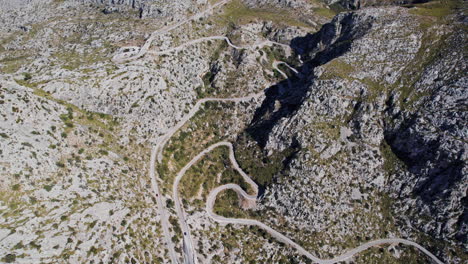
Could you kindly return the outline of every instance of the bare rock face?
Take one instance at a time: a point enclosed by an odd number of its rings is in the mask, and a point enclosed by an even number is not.
[[[354,8],[358,6],[360,1],[361,0],[325,0],[325,3],[329,5],[337,4],[345,8]]]
[[[416,108],[412,111],[406,111],[398,107],[394,97],[389,99],[388,120],[386,124],[385,138],[392,150],[406,169],[407,173],[395,173],[391,188],[399,192],[399,196],[407,201],[416,198],[416,207],[411,209],[416,215],[425,215],[434,217],[427,223],[417,224],[421,229],[437,236],[460,242],[466,246],[468,221],[467,217],[466,196],[468,177],[468,170],[466,165],[467,155],[467,144],[463,139],[466,135],[466,129],[463,124],[468,120],[468,116],[465,110],[468,95],[466,91],[468,79],[463,74],[466,70],[466,60],[453,43],[460,41],[466,41],[466,37],[463,33],[455,31],[447,40],[448,46],[441,47],[432,64],[424,70],[420,78],[415,84],[415,89],[413,93],[428,94],[413,104]]]
[[[6,0],[1,0],[0,3],[2,7],[3,10],[9,10],[23,7],[36,5],[39,4],[44,3],[46,4],[51,2],[51,0]]]
[[[290,7],[295,8],[300,7],[306,5],[308,1],[304,0],[281,0],[277,1],[261,0],[245,0],[246,5],[253,7],[264,6],[268,5],[272,6],[283,7]]]
[[[238,195],[239,202],[239,206],[243,209],[245,210],[255,208],[256,206],[256,201],[254,200],[246,199],[242,196]]]
[[[103,13],[109,13],[120,12],[131,9],[138,11],[141,18],[152,18],[171,17],[177,18],[188,10],[192,8],[193,1],[187,0],[179,1],[159,0],[75,0],[84,3],[90,3],[104,6]],[[197,0],[197,4],[207,2],[202,0],[201,2]]]
[[[329,5],[337,4],[338,5],[346,9],[359,9],[364,7],[373,6],[395,5],[404,5],[416,3],[423,3],[431,1],[429,0],[325,0],[325,2]]]
[[[268,154],[296,150],[294,155],[284,160],[285,168],[266,189],[263,205],[267,208],[273,207],[297,228],[303,228],[325,237],[346,239],[364,233],[373,238],[379,238],[379,225],[394,226],[391,233],[416,239],[422,234],[428,234],[433,240],[427,244],[436,247],[440,240],[447,248],[438,247],[438,253],[452,263],[462,263],[462,258],[452,255],[448,249],[458,250],[466,246],[467,228],[467,144],[464,140],[468,116],[464,110],[467,99],[466,58],[458,50],[455,43],[466,43],[466,34],[462,32],[460,22],[455,18],[452,26],[435,24],[421,26],[417,16],[411,14],[406,8],[366,8],[358,12],[340,14],[317,33],[293,40],[292,45],[305,61],[302,68],[303,79],[292,78],[293,86],[273,87],[252,125],[251,132]],[[320,248],[330,253],[337,253],[340,249],[339,242],[335,248]],[[347,224],[357,220],[362,221],[360,227]],[[384,197],[393,200],[390,207]]]

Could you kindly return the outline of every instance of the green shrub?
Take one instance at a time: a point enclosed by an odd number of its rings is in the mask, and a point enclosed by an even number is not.
[[[14,249],[18,250],[16,249],[20,249],[24,248],[24,244],[23,246],[22,242],[17,243],[13,248]]]
[[[27,142],[23,142],[22,144],[21,142],[21,145],[29,147],[33,147],[32,146],[31,144]]]
[[[23,72],[23,79],[26,81],[30,80],[31,78],[32,80],[32,75],[29,73],[25,72],[24,74]]]
[[[92,246],[89,251],[89,253],[94,255],[98,253],[97,247],[96,249],[94,246]]]
[[[16,261],[16,255],[14,254],[7,254],[6,256],[2,258],[2,262],[3,261],[6,263],[12,263]]]
[[[168,199],[167,201],[166,199],[166,207],[169,208],[173,208],[174,206],[174,202],[173,201]]]

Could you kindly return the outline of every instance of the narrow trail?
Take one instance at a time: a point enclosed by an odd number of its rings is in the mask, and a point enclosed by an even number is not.
[[[266,40],[252,44],[253,45],[238,46],[232,43],[228,37],[224,36],[210,36],[208,37],[204,37],[188,41],[176,47],[167,49],[162,51],[148,51],[145,53],[156,55],[164,55],[172,53],[178,51],[182,50],[189,46],[206,41],[215,40],[222,40],[226,41],[229,46],[236,49],[242,49],[253,50],[257,48],[261,48],[265,46],[269,46],[276,45],[280,46],[284,48],[291,49],[288,45],[274,41]]]
[[[283,72],[283,71],[278,68],[278,65],[282,64],[283,62],[278,61],[274,61],[273,64],[273,68],[279,72],[286,80],[287,78],[289,82],[289,80],[287,74]]]
[[[289,68],[289,69],[295,73],[295,74],[300,76],[301,75],[295,68],[291,67],[288,63],[281,61],[275,61],[274,63],[274,67],[278,68],[277,67],[277,66],[282,64]],[[285,75],[287,79],[289,77],[283,73],[282,73],[284,77]]]
[[[117,63],[123,63],[129,61],[135,60],[144,56],[148,51],[151,46],[153,41],[158,35],[167,33],[185,24],[190,21],[196,20],[202,17],[211,12],[216,8],[221,7],[231,1],[229,0],[223,0],[213,5],[212,6],[208,0],[208,8],[203,11],[192,16],[184,20],[179,21],[172,24],[159,29],[153,32],[149,38],[146,41],[137,54],[130,56],[124,53],[115,55],[112,60]]]
[[[292,82],[290,78],[288,77],[286,73],[285,73],[280,69],[279,69],[278,65],[283,64],[288,65],[286,66],[291,67],[286,63],[281,61],[277,61],[275,60],[272,65],[275,70],[279,72],[288,83],[288,88],[291,89],[292,87]],[[297,75],[297,71],[294,68],[290,67],[296,71],[294,71]]]

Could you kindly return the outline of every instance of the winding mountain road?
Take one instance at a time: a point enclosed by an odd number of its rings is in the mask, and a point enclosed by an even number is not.
[[[275,70],[279,72],[288,83],[288,88],[291,89],[292,87],[292,82],[290,78],[288,77],[286,73],[285,73],[280,69],[279,69],[278,65],[282,64],[286,65],[292,69],[294,69],[294,71],[297,75],[298,73],[295,69],[291,67],[286,63],[282,61],[277,61],[275,60],[272,65]]]
[[[285,65],[287,67],[297,75],[301,75],[300,74],[295,68],[291,67],[288,63],[281,61],[275,61],[273,64],[273,66],[277,68],[279,64],[280,66],[281,64]],[[282,72],[281,72],[284,77],[285,75],[285,78],[288,78],[288,76]]]
[[[186,47],[206,41],[215,40],[222,40],[226,41],[228,45],[236,49],[242,49],[253,50],[256,48],[261,48],[265,46],[269,46],[276,45],[290,49],[289,46],[281,43],[269,40],[266,40],[249,45],[242,46],[238,46],[232,43],[228,37],[224,36],[211,36],[207,37],[204,37],[188,41],[183,44],[176,47],[167,49],[162,51],[148,51],[145,53],[156,55],[164,55],[168,54],[185,49]]]
[[[161,164],[163,156],[162,155],[164,147],[167,142],[183,125],[195,115],[203,104],[207,102],[232,102],[234,103],[245,102],[262,97],[263,92],[252,94],[244,97],[232,98],[204,98],[199,100],[195,105],[175,126],[171,128],[161,137],[157,141],[157,143],[152,150],[151,163],[153,167],[151,167],[151,173],[153,185],[157,187],[152,188],[159,193],[156,180],[154,177],[154,165],[157,160]],[[177,176],[173,186],[173,192],[176,210],[184,237],[183,236],[184,250],[186,263],[192,264],[193,263],[197,263],[197,260],[190,233],[190,229],[188,227],[178,195],[177,188],[181,177]],[[162,200],[160,203],[160,195],[158,195],[158,206],[163,215],[165,211],[162,205]],[[163,228],[167,227],[167,217],[162,216]],[[251,184],[255,184],[245,173],[244,175],[245,179],[249,179]],[[168,247],[173,246],[170,251],[174,251],[174,247],[172,243],[167,243]],[[186,165],[184,168],[188,169],[192,165]],[[187,171],[183,169],[183,174],[179,173],[178,175],[183,175]],[[197,157],[201,157],[205,154],[201,153]],[[166,242],[170,236],[166,234]],[[231,159],[235,161],[233,153]],[[240,169],[236,161],[235,166]],[[257,193],[259,189],[255,189]],[[165,219],[166,223],[164,223]]]
[[[256,184],[251,180],[249,176],[244,173],[240,168],[235,159],[232,144],[228,142],[219,142],[209,147],[200,153],[195,157],[187,164],[183,167],[176,177],[173,186],[173,197],[175,204],[176,212],[178,216],[183,234],[184,246],[184,251],[186,251],[186,255],[189,263],[197,263],[195,251],[193,245],[193,241],[191,237],[190,229],[185,219],[185,214],[179,197],[178,190],[179,185],[182,178],[188,169],[205,155],[210,152],[214,149],[221,146],[225,146],[229,147],[230,153],[229,157],[235,169],[239,171],[244,179],[254,188],[255,195],[245,195],[251,199],[255,200],[258,192],[258,188]]]
[[[151,46],[153,41],[158,35],[167,33],[185,24],[190,21],[196,20],[200,18],[213,11],[215,8],[220,7],[231,1],[229,0],[223,0],[213,5],[207,0],[208,8],[203,11],[192,16],[188,18],[164,27],[154,31],[151,35],[146,41],[137,54],[128,56],[128,54],[123,53],[115,55],[112,60],[117,63],[123,63],[128,61],[135,60],[144,56],[148,51]]]
[[[229,147],[229,158],[234,168],[253,189],[253,194],[247,194],[238,184],[225,184],[210,191],[206,204],[206,210],[209,216],[216,222],[226,224],[254,225],[263,229],[276,239],[296,249],[299,253],[320,264],[330,264],[346,260],[363,251],[375,246],[386,244],[403,244],[415,247],[438,264],[444,264],[437,257],[420,245],[408,240],[397,238],[380,239],[368,242],[348,251],[343,254],[332,259],[320,259],[309,252],[289,238],[265,224],[254,219],[226,218],[213,213],[213,208],[218,194],[226,190],[233,190],[244,199],[256,202],[258,193],[258,186],[240,167],[235,158],[232,144],[228,142],[219,142],[210,146],[201,152],[182,168],[177,175],[173,185],[173,197],[183,236],[183,248],[185,256],[185,263],[192,264],[197,264],[196,250],[194,248],[190,230],[186,221],[185,214],[178,192],[178,188],[181,180],[187,171],[204,156],[218,147]],[[260,98],[264,93],[262,92],[243,97],[235,98],[206,98],[199,100],[186,116],[159,138],[156,145],[152,148],[150,170],[150,175],[153,189],[155,193],[159,211],[161,214],[162,228],[171,259],[173,263],[178,263],[173,244],[170,235],[168,221],[168,216],[162,201],[155,173],[155,161],[162,162],[162,154],[165,145],[174,134],[191,118],[195,115],[203,104],[207,102],[244,102]],[[188,46],[210,40],[224,40],[233,48],[250,50],[267,45],[277,45],[290,47],[286,45],[268,40],[248,46],[243,47],[234,45],[226,36],[216,36],[206,37],[189,41],[177,47],[161,51],[148,51],[156,36],[170,31],[192,20],[200,18],[215,8],[225,4],[231,0],[224,0],[208,7],[205,11],[191,17],[155,31],[140,49],[136,55],[118,54],[112,59],[118,63],[138,59],[148,53],[156,55],[163,55],[182,50]],[[273,66],[283,77],[288,78],[286,74],[277,67],[283,63],[296,74],[301,74],[285,62],[274,61]]]
[[[263,94],[263,92],[252,94],[244,97],[232,98],[206,98],[199,100],[186,116],[185,116],[173,127],[166,132],[158,141],[156,146],[157,150],[157,159],[159,163],[162,162],[162,154],[164,147],[168,140],[172,137],[174,133],[178,130],[190,119],[194,116],[199,109],[201,105],[208,101],[215,102],[244,102],[260,98]],[[152,51],[149,53],[156,55],[162,55],[174,52],[185,48],[188,46],[196,44],[204,41],[213,40],[222,40],[227,41],[228,45],[236,49],[246,49],[253,50],[257,47],[262,47],[266,45],[275,45],[290,47],[284,44],[272,41],[266,40],[256,44],[252,46],[248,46],[242,47],[234,45],[227,37],[223,36],[212,36],[193,40],[183,44],[177,47],[168,49],[163,51]],[[297,70],[296,70],[285,62],[279,61],[274,61],[272,66],[282,74],[286,79],[288,76],[278,68],[278,65],[283,64],[290,68],[297,74],[299,74]]]
[[[368,242],[348,251],[343,254],[332,259],[321,259],[313,255],[298,244],[289,238],[265,224],[259,221],[253,219],[233,218],[228,218],[217,215],[212,211],[218,194],[226,190],[233,190],[239,195],[247,200],[256,201],[258,193],[258,186],[239,166],[235,158],[232,144],[229,142],[219,142],[210,146],[201,152],[182,168],[177,175],[173,187],[173,195],[176,206],[177,213],[180,219],[185,219],[184,213],[178,193],[178,188],[181,180],[187,171],[204,156],[216,148],[223,146],[229,147],[229,158],[235,170],[237,170],[245,181],[249,184],[254,191],[253,195],[246,193],[238,184],[226,184],[215,188],[209,193],[206,204],[206,210],[208,214],[214,221],[225,224],[255,225],[263,229],[276,239],[294,248],[300,253],[316,263],[323,264],[330,264],[340,262],[346,260],[363,251],[375,246],[379,246],[385,244],[402,244],[412,246],[418,249],[438,264],[444,264],[436,256],[417,243],[408,240],[397,238],[380,239]],[[191,241],[190,231],[185,221],[182,221],[184,236],[188,241]]]
[[[232,144],[228,142],[221,142],[212,146],[199,154],[177,174],[173,187],[173,196],[175,203],[176,213],[177,213],[183,234],[183,249],[186,263],[191,264],[197,263],[196,252],[194,248],[190,230],[186,221],[185,215],[178,195],[178,186],[182,177],[191,166],[202,157],[213,149],[220,146],[225,146],[229,147],[230,151],[229,157],[235,169],[241,174],[245,181],[249,183],[256,194],[250,196],[246,194],[247,199],[255,201],[258,193],[258,187],[249,176],[242,171],[237,162],[234,156]],[[159,138],[152,152],[152,163],[153,167],[156,159],[161,164],[163,157],[163,150],[166,144],[173,135],[189,120],[197,113],[202,105],[207,102],[230,102],[234,103],[245,102],[259,98],[263,95],[263,91],[258,93],[253,94],[242,97],[232,98],[206,98],[200,99],[188,113],[173,127],[168,130],[163,136]],[[167,224],[167,220],[165,224],[163,221],[163,229]],[[277,68],[277,63],[272,66]],[[165,240],[168,240],[169,235],[167,235]],[[227,38],[221,38],[224,39],[230,43]],[[174,251],[173,244],[171,251]],[[167,243],[169,247],[171,244]],[[207,39],[202,40],[206,41]]]
[[[228,184],[220,186],[212,190],[207,198],[206,209],[209,216],[215,221],[220,223],[229,224],[254,225],[265,230],[274,238],[294,248],[301,254],[312,260],[313,262],[321,264],[328,264],[335,263],[346,260],[363,251],[375,246],[386,244],[403,244],[415,247],[430,258],[437,264],[444,264],[436,256],[420,245],[414,242],[408,240],[397,238],[380,239],[368,242],[348,251],[343,254],[332,259],[321,259],[313,255],[298,244],[274,229],[259,221],[251,219],[225,218],[214,213],[213,210],[217,195],[221,192],[229,189],[233,190],[244,199],[255,202],[257,199],[258,187],[251,179],[239,166],[235,158],[232,144],[228,142],[219,142],[207,148],[201,152],[188,163],[177,175],[173,187],[173,197],[177,213],[183,234],[184,251],[186,263],[190,264],[197,263],[196,252],[194,248],[190,230],[188,226],[183,208],[178,193],[178,189],[181,179],[190,168],[205,155],[217,147],[226,146],[230,149],[229,157],[233,166],[254,191],[252,195],[248,194],[239,186],[235,184]],[[235,98],[204,98],[199,100],[186,116],[183,117],[175,126],[168,130],[166,134],[159,138],[157,143],[153,150],[155,159],[160,163],[162,162],[162,154],[165,145],[169,140],[183,125],[195,115],[203,104],[207,102],[244,102],[259,98],[264,94],[261,92],[243,97]],[[224,40],[232,47],[238,49],[254,49],[251,47],[240,47],[232,44],[228,38],[223,36],[213,36],[190,41],[180,46],[163,51],[150,53],[157,55],[162,55],[177,51],[194,44],[209,40]],[[296,74],[300,74],[298,71],[286,63],[281,61],[274,61],[272,66],[284,77],[289,78],[286,74],[278,68],[278,65],[283,64]],[[264,41],[256,45],[256,47],[269,44],[283,44],[268,41]]]
[[[234,190],[237,194],[242,196],[246,199],[251,199],[251,196],[247,194],[241,187],[235,184],[226,184],[213,189],[210,193],[207,200],[206,209],[209,216],[215,221],[224,224],[255,225],[269,233],[274,238],[296,249],[301,254],[312,260],[314,263],[325,264],[331,264],[347,260],[355,255],[372,247],[387,244],[403,244],[415,247],[416,248],[429,257],[437,264],[444,264],[439,259],[419,244],[408,240],[397,238],[380,239],[368,242],[348,251],[345,253],[332,259],[321,259],[315,256],[293,241],[289,238],[265,224],[254,219],[228,218],[214,214],[213,209],[217,195],[221,192],[229,189]]]
[[[164,147],[170,138],[189,120],[195,115],[203,104],[207,102],[231,102],[235,103],[244,102],[259,98],[263,95],[263,91],[258,93],[248,95],[243,97],[231,98],[204,98],[199,100],[189,112],[175,126],[171,128],[162,136],[158,139],[156,144],[152,149],[150,175],[152,182],[152,187],[157,197],[158,208],[161,213],[161,219],[165,238],[169,251],[173,263],[177,263],[174,247],[171,238],[168,225],[168,217],[162,201],[154,169],[156,159],[161,164],[163,156],[162,154]],[[186,222],[184,213],[179,200],[177,189],[179,183],[176,177],[176,182],[173,190],[176,209],[184,236],[183,239],[183,249],[186,263],[190,264],[197,263],[197,260],[190,233],[190,230]],[[244,49],[253,50],[258,47],[262,47],[266,45],[276,45],[290,47],[286,45],[272,41],[266,40],[251,46],[240,47],[235,45],[226,36],[212,36],[193,40],[185,43],[177,47],[168,49],[163,51],[150,51],[149,53],[156,55],[163,55],[182,50],[187,47],[204,41],[213,40],[222,40],[227,41],[228,45],[236,49]],[[252,186],[256,186],[254,182],[242,171],[235,160],[232,149],[232,145],[228,145],[231,150],[232,156],[230,156],[231,160],[235,167],[244,178]],[[280,71],[276,65],[285,62],[274,61],[273,67]],[[258,193],[258,187],[254,187],[255,193]],[[286,79],[288,77],[284,75]]]
[[[189,120],[195,115],[203,104],[207,102],[232,102],[236,103],[249,101],[253,99],[258,99],[263,95],[263,91],[258,93],[252,94],[244,97],[232,98],[204,98],[199,100],[195,105],[189,112],[189,113],[182,118],[176,125],[168,130],[163,136],[158,139],[158,143],[156,144],[157,154],[157,159],[160,164],[163,158],[162,153],[165,145],[170,138]]]
[[[153,146],[150,161],[150,176],[152,189],[155,194],[155,198],[157,202],[158,210],[160,214],[164,237],[165,242],[169,252],[169,255],[173,264],[177,264],[178,263],[174,247],[169,230],[168,217],[167,212],[165,209],[161,196],[162,196],[160,192],[155,173],[155,168],[156,154],[157,148]]]
[[[278,61],[274,61],[273,64],[273,68],[279,72],[286,80],[287,78],[289,82],[289,80],[287,74],[283,72],[283,71],[278,68],[278,64],[279,65],[283,62]]]

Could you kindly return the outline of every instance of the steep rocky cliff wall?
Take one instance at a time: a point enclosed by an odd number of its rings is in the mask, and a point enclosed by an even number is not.
[[[274,208],[294,224],[292,228],[307,229],[321,236],[353,240],[364,233],[370,238],[387,237],[389,232],[413,239],[432,247],[450,263],[462,263],[464,253],[452,254],[465,250],[467,233],[467,212],[466,197],[468,176],[465,134],[468,117],[465,110],[467,98],[466,56],[457,48],[458,43],[467,43],[462,16],[454,15],[442,20],[420,15],[418,9],[392,8],[367,8],[357,12],[340,14],[317,33],[292,40],[292,46],[304,61],[301,79],[291,78],[293,85],[288,88],[285,83],[272,88],[267,98],[248,131],[266,153],[272,155],[293,149],[295,154],[284,159],[285,168],[265,190],[264,208]],[[339,252],[340,242],[334,248],[321,249],[334,253]],[[361,223],[352,226],[356,220]]]

